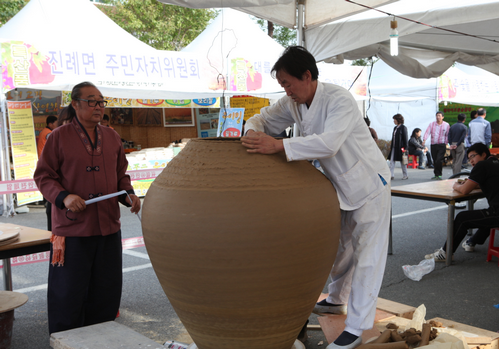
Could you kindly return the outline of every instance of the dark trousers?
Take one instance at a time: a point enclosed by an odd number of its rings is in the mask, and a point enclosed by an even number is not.
[[[419,161],[418,159],[419,166],[423,166],[423,160],[424,152],[421,150],[416,150],[412,155],[418,156]],[[427,165],[430,166],[432,165],[432,159],[429,151],[426,153],[427,161]]]
[[[453,253],[455,252],[467,234],[468,229],[478,228],[478,230],[470,239],[470,243],[475,244],[483,244],[488,237],[492,228],[499,227],[499,212],[497,212],[492,208],[487,208],[489,209],[466,211],[461,212],[455,217],[454,224],[453,249]],[[446,245],[445,243],[442,249],[446,251]]]
[[[434,161],[433,166],[434,164],[434,172],[435,176],[442,176],[442,172],[443,162],[445,156],[446,150],[446,145],[444,144],[432,144],[431,147],[431,154]]]
[[[52,231],[51,211],[52,205],[49,201],[48,201],[46,201],[45,204],[46,209],[47,223],[47,229],[48,231]]]
[[[64,266],[54,266],[50,265],[49,270],[47,299],[48,307],[49,333],[57,332],[108,321],[114,320],[118,312],[121,298],[122,286],[122,254],[121,231],[107,236],[77,237],[66,237],[65,246],[66,245]],[[52,248],[49,259],[52,260]]]

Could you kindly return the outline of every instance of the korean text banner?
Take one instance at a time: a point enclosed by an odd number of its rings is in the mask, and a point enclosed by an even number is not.
[[[105,96],[116,98],[155,99],[191,99],[221,96],[224,85],[215,83],[218,77],[212,74],[204,57],[191,53],[169,51],[135,52],[119,52],[112,50],[102,52],[80,49],[60,48],[49,48],[42,50],[28,43],[20,41],[1,41],[1,45],[3,90],[7,91],[17,88],[27,88],[62,91],[72,90],[73,86],[83,81],[89,81],[95,84]],[[282,92],[281,88],[276,88],[276,83],[265,69],[270,64],[248,57],[243,57],[245,64],[252,67],[247,71],[249,82],[258,77],[257,83],[247,83],[247,91],[239,89],[232,91],[226,86],[225,95],[248,93],[255,95],[263,95]],[[234,81],[232,74],[227,80]],[[242,73],[234,71],[228,74]]]
[[[16,179],[26,179],[33,178],[33,176],[38,158],[36,144],[32,109],[30,101],[7,101],[10,129],[10,135],[14,173]],[[43,200],[39,192],[18,193],[18,204],[21,205],[31,202]]]

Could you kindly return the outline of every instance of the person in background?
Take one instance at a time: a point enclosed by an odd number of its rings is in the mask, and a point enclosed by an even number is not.
[[[465,150],[461,169],[467,169],[468,167],[468,160],[467,153],[468,149],[471,145],[468,138],[469,136],[469,130],[468,128],[468,132],[464,142],[465,144]],[[478,111],[474,110],[470,112],[470,121],[475,119],[476,117],[477,112]]]
[[[372,128],[370,126],[370,119],[366,116],[364,119],[368,127],[372,137],[377,144],[378,141],[378,137],[376,131]]]
[[[489,121],[485,120],[486,116],[486,110],[483,108],[479,108],[477,111],[477,117],[469,122],[468,126],[469,126],[468,140],[471,145],[478,143],[486,144],[486,146],[490,146],[491,141],[492,137],[492,131],[491,126]]]
[[[73,117],[69,111],[70,107],[68,106],[69,107],[65,107],[59,112],[58,121],[58,127],[65,125],[71,122]]]
[[[463,113],[459,113],[457,118],[458,122],[450,127],[448,135],[448,141],[450,148],[450,153],[452,157],[453,161],[452,166],[453,171],[453,175],[461,172],[462,161],[464,156],[465,150],[464,141],[468,132],[468,129],[464,123],[467,116]]]
[[[69,122],[68,120],[69,116],[69,115],[68,111],[69,107],[65,107],[59,111],[57,122],[57,127],[61,126]],[[52,205],[50,201],[44,200],[45,202],[47,221],[47,229],[48,231],[52,231],[52,219],[51,217]]]
[[[409,154],[412,155],[418,156],[418,169],[426,169],[423,165],[423,157],[426,156],[427,158],[427,164],[429,167],[433,167],[430,153],[428,152],[428,148],[424,145],[421,138],[421,134],[422,130],[419,128],[415,128],[413,131],[409,140]]]
[[[391,178],[393,181],[394,177],[395,162],[400,160],[403,175],[402,180],[408,179],[407,164],[402,164],[402,158],[403,152],[408,151],[408,134],[407,129],[404,124],[404,118],[401,114],[397,114],[393,116],[395,126],[393,132],[391,143],[390,153],[390,164]]]
[[[463,182],[456,181],[453,186],[453,189],[463,194],[468,194],[475,189],[481,189],[485,195],[489,206],[487,209],[466,211],[461,212],[454,218],[454,225],[452,253],[455,253],[459,245],[466,235],[469,229],[478,228],[477,232],[470,238],[461,245],[468,252],[473,252],[476,244],[483,244],[489,235],[492,228],[499,227],[499,160],[491,156],[488,147],[481,143],[476,143],[469,148],[468,153],[468,157],[473,168],[468,179]],[[447,249],[446,242],[443,247],[437,250],[433,253],[425,256],[426,259],[435,259],[435,261],[445,261]]]
[[[40,132],[37,145],[37,150],[38,156],[40,159],[42,151],[53,129],[54,130],[57,126],[57,117],[53,115],[46,117],[46,127]]]
[[[362,332],[373,327],[377,300],[383,277],[387,256],[391,201],[389,171],[386,161],[380,150],[373,146],[372,140],[355,100],[350,92],[339,86],[318,81],[318,70],[315,58],[302,46],[292,46],[287,48],[270,71],[287,94],[271,106],[261,109],[260,113],[249,119],[246,124],[246,135],[240,139],[249,153],[272,154],[284,151],[288,161],[318,159],[325,174],[336,188],[341,211],[341,230],[339,247],[330,276],[332,280],[328,287],[330,296],[315,305],[314,312],[342,314],[347,313],[344,330],[336,340],[328,345],[326,349],[352,349],[362,344]],[[269,135],[280,133],[295,122],[300,129],[301,136],[277,140]]]
[[[122,250],[119,202],[131,207],[133,213],[140,211],[140,200],[134,193],[129,176],[125,173],[128,165],[119,135],[114,131],[99,125],[107,103],[98,89],[91,82],[84,82],[74,86],[71,95],[71,104],[68,111],[73,121],[54,130],[47,142],[34,174],[35,184],[53,206],[52,213],[51,262],[49,269],[47,299],[49,334],[75,328],[114,320],[119,310],[122,288]],[[85,200],[115,192],[124,190],[128,193],[86,206]]]
[[[115,129],[109,125],[109,116],[105,114],[104,115],[100,123],[100,125],[111,128],[111,129]]]
[[[442,175],[443,161],[445,156],[448,134],[450,127],[448,123],[443,121],[444,117],[443,112],[439,111],[436,114],[436,121],[432,122],[428,127],[424,135],[423,140],[423,144],[425,144],[427,139],[431,136],[431,155],[433,160],[434,168],[434,177],[430,178],[433,180],[442,180]]]

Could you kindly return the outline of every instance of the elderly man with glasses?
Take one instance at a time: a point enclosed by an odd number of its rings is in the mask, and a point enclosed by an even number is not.
[[[130,207],[132,212],[137,213],[140,209],[140,200],[134,193],[129,176],[125,174],[128,165],[119,135],[111,129],[99,125],[104,113],[106,102],[100,92],[92,83],[84,82],[74,86],[71,96],[72,101],[68,111],[73,117],[71,122],[55,129],[46,144],[34,175],[34,180],[45,198],[53,204],[52,213],[51,264],[49,268],[48,291],[48,307],[49,333],[57,332],[108,321],[115,319],[119,309],[122,287],[122,253],[119,202]],[[128,192],[87,206],[85,201],[100,196],[122,191]]]

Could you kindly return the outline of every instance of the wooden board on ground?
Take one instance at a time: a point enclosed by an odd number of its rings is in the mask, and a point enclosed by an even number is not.
[[[396,316],[409,319],[412,319],[416,307],[406,305],[392,301],[381,298],[378,298],[377,309],[390,313],[394,314]]]
[[[446,327],[455,329],[462,332],[468,343],[471,346],[483,344],[491,344],[493,349],[497,349],[499,346],[499,333],[482,329],[453,321],[440,318],[437,317],[429,320],[439,321]]]
[[[317,317],[325,336],[329,343],[333,342],[344,330],[345,326],[346,315],[333,315],[329,314],[329,315]],[[379,321],[386,321],[390,319],[395,318],[395,315],[380,310],[376,310],[375,323]],[[373,329],[364,331],[362,335],[363,342],[366,342],[367,340],[380,335],[380,331],[375,327]]]
[[[83,349],[90,348],[111,349],[134,348],[165,349],[166,347],[140,334],[129,328],[114,321],[110,321],[102,323],[55,333],[52,333],[50,339],[50,346],[55,349]]]

